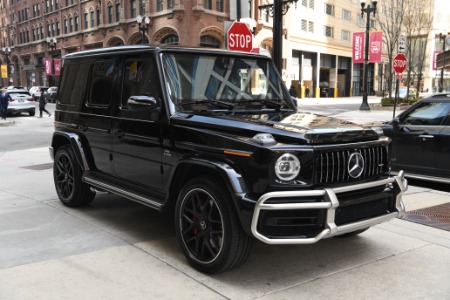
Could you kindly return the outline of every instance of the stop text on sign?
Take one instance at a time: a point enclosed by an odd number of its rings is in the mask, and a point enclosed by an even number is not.
[[[398,60],[397,60],[393,62],[394,68],[406,68],[406,61]]]
[[[249,35],[241,34],[237,33],[237,34],[230,33],[229,36],[229,47],[244,49],[248,48],[251,45],[252,41],[252,37]]]

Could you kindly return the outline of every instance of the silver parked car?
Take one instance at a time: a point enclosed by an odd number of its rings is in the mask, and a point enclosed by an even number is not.
[[[19,114],[23,112],[27,112],[30,116],[34,116],[36,108],[35,102],[36,103],[30,93],[25,89],[11,89],[7,91],[11,97],[12,101],[9,102],[8,109],[8,113]]]
[[[45,93],[46,98],[48,102],[50,102],[55,103],[57,98],[57,87],[55,86],[51,86],[53,87],[49,87],[47,91]]]

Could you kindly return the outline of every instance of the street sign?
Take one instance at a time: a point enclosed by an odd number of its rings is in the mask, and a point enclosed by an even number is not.
[[[398,53],[400,54],[397,54],[393,61],[393,67],[396,73],[402,73],[405,71],[407,62],[406,56],[402,53]]]
[[[398,52],[400,53],[404,53],[406,50],[406,40],[407,42],[406,36],[402,35],[400,37],[399,35],[398,46]]]
[[[253,37],[251,32],[245,23],[236,22],[232,24],[227,33],[227,39],[228,49],[238,51],[251,52],[253,47],[252,44]]]

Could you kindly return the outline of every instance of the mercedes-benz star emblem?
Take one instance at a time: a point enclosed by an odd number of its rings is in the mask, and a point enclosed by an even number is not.
[[[348,171],[349,175],[353,178],[358,178],[362,173],[364,169],[364,160],[363,156],[360,153],[356,152],[350,155],[348,163]]]

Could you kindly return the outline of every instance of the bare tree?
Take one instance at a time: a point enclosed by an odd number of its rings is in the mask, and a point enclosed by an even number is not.
[[[417,76],[416,91],[416,98],[421,87],[421,83],[426,55],[426,51],[428,40],[428,36],[433,24],[433,13],[429,8],[429,0],[405,0],[404,31],[407,37],[407,44],[406,55],[409,63],[407,67],[407,78],[406,82],[407,86],[407,96],[409,96],[409,91],[410,87],[414,82],[414,77]]]
[[[386,79],[388,83],[388,89],[389,95],[392,95],[392,80],[393,75],[392,68],[394,55],[397,51],[398,39],[401,34],[405,12],[405,3],[408,0],[378,0],[377,18],[380,28],[383,32],[383,42],[386,48],[389,62],[388,63],[388,68],[385,72]]]

